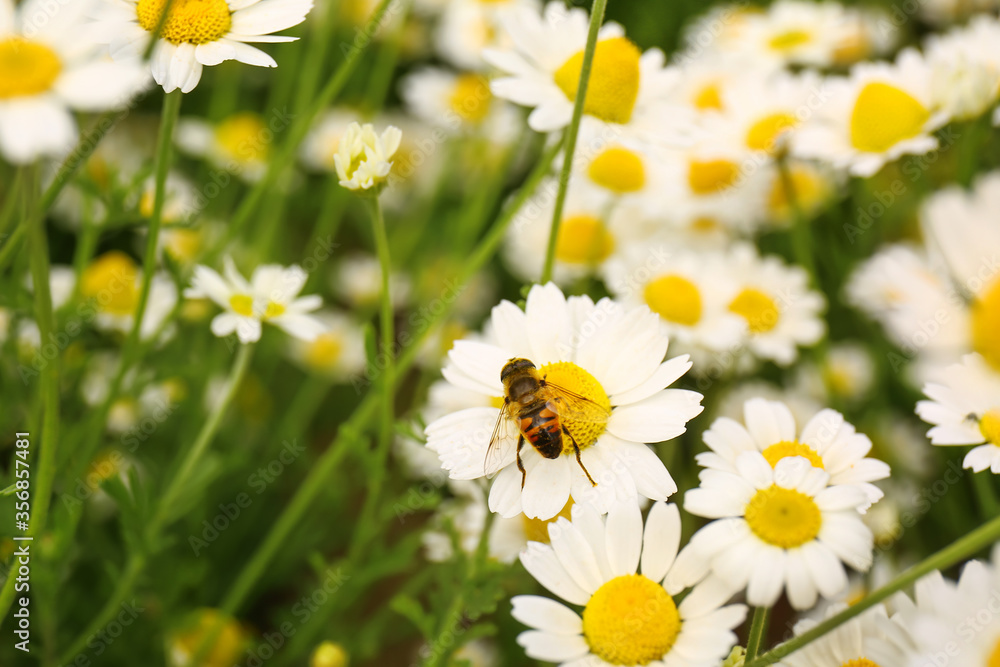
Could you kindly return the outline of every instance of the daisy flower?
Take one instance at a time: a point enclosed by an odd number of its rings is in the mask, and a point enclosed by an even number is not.
[[[849,77],[828,79],[822,95],[825,100],[812,117],[794,136],[792,150],[798,156],[826,161],[839,169],[845,169],[855,176],[867,177],[876,173],[886,164],[906,154],[920,155],[936,149],[939,143],[932,133],[949,119],[947,114],[935,108],[930,89],[930,70],[923,56],[911,49],[902,52],[893,63],[861,63],[852,68]]]
[[[700,393],[667,388],[691,367],[686,355],[664,361],[669,341],[656,315],[644,307],[628,310],[607,298],[595,303],[587,297],[565,297],[554,284],[534,285],[527,296],[525,311],[505,300],[493,309],[489,325],[497,344],[460,340],[454,344],[443,372],[448,383],[495,401],[496,407],[473,408],[452,413],[427,425],[427,446],[439,455],[441,463],[453,479],[477,479],[487,474],[487,449],[503,403],[504,390],[499,373],[512,357],[530,360],[544,378],[607,409],[607,421],[565,418],[560,421],[581,449],[578,463],[573,447],[554,459],[543,458],[530,444],[521,448],[520,457],[526,471],[525,479],[515,463],[518,435],[512,427],[497,444],[496,471],[489,498],[489,508],[504,517],[512,517],[522,512],[530,518],[550,518],[560,511],[571,497],[577,502],[590,502],[603,514],[616,499],[634,499],[640,496],[664,501],[677,487],[658,456],[645,444],[670,440],[684,432],[686,423],[702,411]]]
[[[736,295],[729,303],[728,309],[745,319],[750,333],[747,347],[758,357],[771,360],[780,365],[790,365],[798,355],[797,346],[816,344],[825,334],[825,326],[820,314],[826,305],[823,296],[809,288],[807,273],[800,267],[786,265],[774,256],[760,257],[753,246],[742,244],[732,250],[729,261],[739,286]]]
[[[482,74],[473,72],[455,73],[438,67],[424,67],[405,76],[400,83],[400,93],[408,109],[416,116],[431,124],[443,124],[450,129],[457,130],[464,127],[478,125],[486,119],[495,103],[489,85],[489,80]]]
[[[818,593],[832,599],[848,586],[843,562],[860,571],[867,571],[873,563],[873,536],[858,510],[869,501],[863,488],[855,485],[828,486],[830,475],[802,456],[784,457],[773,466],[761,452],[746,451],[735,458],[735,472],[707,468],[700,473],[701,486],[685,494],[685,511],[715,520],[699,530],[678,557],[676,585],[690,585],[713,573],[734,591],[746,588],[747,602],[754,606],[774,606],[784,588],[794,609],[808,609],[816,603]]]
[[[10,163],[25,164],[44,156],[62,156],[70,151],[77,139],[78,129],[72,111],[95,112],[127,106],[131,98],[146,86],[149,77],[137,62],[111,63],[101,52],[100,44],[93,40],[85,20],[90,2],[83,0],[63,4],[54,12],[44,0],[26,0],[18,8],[12,0],[0,0],[0,155]]]
[[[249,282],[239,273],[231,257],[226,257],[224,276],[201,264],[195,267],[191,287],[184,292],[187,298],[209,298],[226,311],[212,319],[211,328],[215,336],[222,337],[235,333],[243,344],[260,340],[262,322],[266,322],[277,326],[293,336],[308,341],[314,340],[325,331],[322,323],[310,313],[322,305],[321,297],[314,295],[298,297],[308,275],[298,266],[261,265],[256,268]]]
[[[772,168],[769,175],[771,184],[767,196],[767,222],[776,227],[787,227],[792,224],[798,211],[808,219],[818,213],[823,206],[833,198],[842,179],[827,166],[809,161],[789,159],[786,163],[788,182],[782,177],[781,172],[776,168]]]
[[[907,657],[914,649],[914,642],[906,626],[897,618],[890,618],[883,605],[877,605],[816,640],[787,656],[777,663],[779,667],[828,667],[832,665],[850,665],[854,667],[871,667],[875,665],[904,666]],[[812,619],[804,619],[794,625],[794,634],[798,636],[814,628],[820,621]],[[829,606],[825,614],[826,619],[848,608],[846,604],[838,603]]]
[[[273,132],[258,114],[251,112],[241,112],[230,115],[215,125],[193,117],[181,118],[178,122],[175,140],[179,147],[189,155],[206,158],[215,166],[236,174],[248,182],[254,182],[260,179],[266,170]]]
[[[931,73],[931,92],[935,105],[943,109],[953,118],[960,120],[969,120],[979,116],[995,104],[1000,93],[1000,51],[995,47],[1000,40],[1000,24],[994,16],[982,15],[974,18],[967,26],[952,30],[942,35],[931,35],[925,48]],[[1000,121],[1000,112],[995,112],[994,125]]]
[[[517,640],[529,657],[570,667],[603,667],[629,665],[710,667],[719,664],[737,641],[733,629],[745,620],[746,608],[738,604],[721,606],[723,601],[708,587],[694,590],[678,604],[673,598],[684,590],[664,584],[674,571],[681,530],[679,513],[675,505],[655,502],[644,525],[639,508],[633,503],[616,503],[604,520],[590,508],[574,506],[572,523],[563,517],[549,527],[551,546],[532,542],[520,557],[523,565],[547,590],[575,607],[582,607],[582,613],[550,598],[528,595],[512,597],[512,617],[533,629],[521,633]]]
[[[95,324],[98,329],[128,333],[132,328],[141,290],[142,276],[140,268],[131,257],[119,251],[109,251],[92,261],[83,271],[79,287],[81,296],[90,300],[97,312]],[[155,273],[152,279],[147,303],[139,333],[143,339],[148,339],[161,331],[175,307],[178,297],[175,283],[164,273]],[[169,330],[165,330],[163,335],[169,335]]]
[[[866,456],[872,448],[872,442],[866,435],[858,433],[839,412],[829,409],[818,411],[798,432],[795,419],[789,407],[779,401],[756,398],[746,401],[743,407],[743,423],[724,417],[719,418],[703,434],[703,440],[711,451],[696,455],[696,461],[706,468],[738,474],[737,462],[744,452],[760,452],[773,469],[781,460],[791,457],[803,457],[814,467],[825,471],[829,476],[828,485],[858,485],[865,491],[869,505],[881,499],[884,493],[870,482],[889,478],[890,468],[883,462]]]
[[[355,122],[350,125],[338,144],[337,152],[333,158],[340,185],[351,190],[367,190],[381,186],[386,182],[393,164],[390,160],[399,148],[402,137],[401,131],[393,126],[386,127],[381,136],[377,134],[371,124],[361,125]]]
[[[502,28],[500,17],[518,7],[538,12],[539,0],[490,0],[486,3],[479,0],[449,0],[443,10],[433,37],[434,47],[443,59],[461,69],[470,70],[482,70],[488,68],[484,58],[484,51],[489,48],[510,48],[511,39]]]
[[[204,66],[213,66],[227,60],[237,60],[247,64],[274,68],[278,64],[267,54],[249,44],[254,42],[267,43],[293,41],[297,38],[271,35],[303,22],[312,7],[312,0],[172,0],[168,14],[153,50],[151,64],[153,78],[168,93],[178,89],[185,94],[194,89],[200,81]],[[96,29],[99,36],[110,45],[111,55],[115,60],[137,56],[144,52],[158,25],[167,0],[102,0]]]
[[[967,454],[963,463],[964,467],[980,472],[988,468],[995,474],[1000,474],[1000,373],[990,367],[979,354],[967,354],[961,362],[940,370],[934,380],[923,387],[924,394],[930,399],[918,402],[916,412],[924,421],[934,425],[927,433],[933,445],[978,445]]]

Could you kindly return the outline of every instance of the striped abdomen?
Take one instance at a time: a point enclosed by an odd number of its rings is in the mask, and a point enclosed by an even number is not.
[[[544,457],[550,459],[558,458],[563,450],[561,425],[558,414],[549,408],[548,404],[540,401],[537,407],[533,407],[523,412],[520,421],[520,431],[528,442]]]

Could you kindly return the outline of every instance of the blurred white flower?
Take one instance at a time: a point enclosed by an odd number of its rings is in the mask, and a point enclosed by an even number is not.
[[[194,156],[207,158],[212,164],[235,174],[249,182],[256,182],[265,174],[273,132],[258,114],[251,112],[240,112],[231,115],[214,124],[195,117],[181,118],[178,123],[174,142],[185,152]]]

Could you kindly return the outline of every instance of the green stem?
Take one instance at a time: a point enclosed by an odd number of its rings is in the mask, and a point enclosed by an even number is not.
[[[16,256],[16,252],[27,231],[27,221],[15,226],[14,230],[7,239],[0,253],[0,274],[4,271],[11,260]]]
[[[770,611],[770,607],[763,606],[755,608],[748,636],[745,658],[746,662],[752,661],[757,655],[763,642],[766,631]]]
[[[909,586],[927,574],[936,570],[943,570],[973,555],[982,549],[1000,539],[1000,517],[997,517],[932,555],[916,565],[903,572],[890,582],[839,613],[823,621],[808,631],[778,646],[755,659],[746,661],[745,667],[764,667],[773,664],[854,618],[898,591]]]
[[[589,31],[581,68],[580,78],[571,121],[565,132],[565,153],[560,175],[543,270],[540,281],[543,284],[551,280],[559,231],[572,169],[580,122],[581,122],[598,35],[604,16],[607,0],[594,0],[591,12]]]
[[[26,168],[17,168],[13,181],[4,189],[4,194],[7,198],[0,212],[0,240],[2,240],[6,234],[8,227],[14,219],[14,215],[18,200],[17,193],[21,190],[21,186]]]
[[[379,51],[373,71],[367,80],[367,89],[368,95],[367,110],[371,115],[382,108],[391,86],[401,47],[403,36],[407,27],[407,15],[412,5],[412,0],[406,0],[401,15],[395,18],[396,26],[391,36],[380,45]]]

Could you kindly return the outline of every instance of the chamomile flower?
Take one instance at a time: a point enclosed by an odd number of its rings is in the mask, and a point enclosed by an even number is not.
[[[332,311],[319,311],[312,315],[323,327],[323,331],[310,341],[294,338],[289,340],[289,354],[294,361],[308,371],[340,380],[345,379],[363,370],[365,363],[365,355],[363,334],[359,326],[346,315]]]
[[[153,78],[168,93],[178,89],[185,94],[194,89],[200,81],[204,66],[213,66],[227,60],[236,60],[250,65],[273,67],[278,66],[272,57],[249,43],[293,42],[296,38],[272,35],[302,22],[312,7],[312,0],[172,0],[166,20],[154,46],[150,62]],[[100,37],[110,45],[111,55],[115,60],[134,57],[144,52],[163,15],[167,0],[101,0],[102,4],[96,28]]]
[[[770,169],[770,185],[767,197],[767,222],[776,227],[787,227],[793,222],[798,211],[808,220],[833,198],[842,178],[828,166],[809,161],[791,159],[786,161],[787,178],[776,168]]]
[[[401,130],[393,126],[388,127],[379,136],[371,124],[360,125],[354,121],[340,139],[334,161],[340,185],[351,190],[367,190],[379,187],[386,183],[392,167],[391,159],[399,147],[402,136]]]
[[[813,467],[826,471],[829,485],[859,485],[865,493],[869,504],[876,502],[884,495],[872,482],[889,477],[890,471],[888,464],[873,458],[866,458],[872,447],[872,442],[866,435],[858,433],[839,412],[829,409],[818,411],[799,431],[791,410],[782,402],[755,398],[747,401],[743,408],[743,423],[724,417],[717,419],[703,435],[704,441],[711,451],[696,455],[697,462],[706,468],[738,474],[737,463],[744,452],[760,452],[773,469],[781,460],[791,457],[804,457]]]
[[[273,132],[258,114],[251,112],[240,112],[231,115],[214,125],[197,118],[183,118],[179,120],[175,140],[182,150],[191,155],[206,158],[217,167],[236,174],[248,182],[255,182],[262,177],[266,169]]]
[[[141,290],[142,275],[138,266],[131,257],[119,251],[109,251],[95,259],[83,271],[80,284],[80,292],[83,297],[92,301],[97,311],[95,325],[102,330],[128,333],[132,328]],[[153,276],[145,311],[139,332],[142,338],[146,340],[163,329],[165,335],[169,334],[169,329],[164,328],[168,316],[172,313],[178,297],[175,283],[165,273],[157,273]]]
[[[953,119],[968,120],[977,117],[993,106],[1000,95],[1000,50],[996,46],[1000,40],[1000,22],[993,16],[983,15],[974,18],[967,26],[953,30],[942,35],[931,35],[926,46],[927,58],[931,73],[931,92],[935,105],[944,109]],[[1000,116],[994,115],[995,125]]]
[[[207,644],[207,651],[202,659],[207,667],[218,667],[233,664],[246,654],[253,641],[252,633],[238,621],[219,610],[208,608],[201,608],[189,614],[178,626],[169,632],[166,640],[167,662],[170,667],[188,667],[194,664],[193,659],[203,644]]]
[[[243,344],[254,342],[260,339],[262,323],[266,322],[279,327],[296,338],[311,342],[324,332],[324,325],[310,313],[321,307],[321,298],[316,295],[298,297],[308,275],[298,266],[261,265],[256,268],[249,282],[240,274],[231,258],[226,257],[224,276],[201,264],[195,267],[191,286],[184,292],[187,298],[209,298],[226,311],[212,319],[211,328],[215,336],[224,337],[235,333]]]
[[[935,108],[930,89],[930,70],[923,56],[910,49],[902,52],[893,63],[862,63],[855,66],[848,77],[828,79],[822,95],[826,99],[810,120],[794,137],[793,150],[797,155],[825,161],[856,176],[872,176],[884,165],[906,154],[923,154],[937,148],[938,142],[932,133],[949,119],[947,114]]]
[[[919,417],[935,426],[927,432],[933,445],[978,445],[967,454],[963,463],[964,467],[980,472],[988,468],[995,474],[1000,474],[1000,373],[990,367],[979,354],[964,355],[961,362],[942,369],[932,381],[926,384],[923,391],[929,399],[918,402],[916,410]]]
[[[784,658],[778,663],[779,667],[828,667],[832,665],[850,665],[854,667],[869,667],[873,665],[904,665],[907,657],[915,648],[908,629],[898,618],[891,618],[883,605],[877,605]],[[794,634],[798,636],[815,627],[820,621],[812,619],[804,619],[794,625]],[[844,610],[846,605],[838,603],[829,605],[824,616],[828,618]]]
[[[565,297],[554,284],[532,286],[524,311],[506,300],[493,309],[489,326],[497,344],[460,340],[452,349],[443,375],[450,383],[502,405],[504,391],[499,372],[512,357],[530,359],[543,377],[604,407],[608,412],[607,421],[560,420],[580,449],[579,464],[571,447],[555,459],[544,458],[529,445],[521,448],[520,458],[527,472],[522,489],[522,475],[515,463],[518,435],[512,427],[497,444],[496,476],[492,484],[488,507],[506,518],[522,513],[531,518],[549,518],[560,512],[571,496],[576,503],[590,502],[603,514],[616,499],[650,498],[664,501],[677,487],[664,465],[645,443],[669,440],[685,432],[687,422],[702,411],[700,393],[667,388],[691,367],[686,355],[665,360],[668,341],[657,316],[644,307],[627,310],[608,298],[595,303],[587,297]],[[487,449],[501,410],[498,406],[460,410],[435,421],[427,426],[428,447],[437,453],[452,479],[478,479],[487,473]]]
[[[685,494],[685,510],[714,520],[695,534],[678,558],[676,581],[667,580],[667,584],[690,585],[713,573],[735,592],[745,588],[748,603],[755,606],[773,606],[784,589],[793,608],[806,610],[815,604],[818,594],[832,599],[848,586],[843,563],[864,572],[873,564],[873,536],[858,510],[869,502],[863,487],[852,485],[828,486],[830,475],[801,455],[782,458],[773,466],[761,452],[747,450],[735,458],[734,472],[706,468],[700,474],[701,485]]]
[[[738,284],[738,291],[728,305],[729,310],[745,319],[749,331],[748,348],[757,356],[784,366],[792,363],[798,355],[797,346],[813,345],[824,336],[825,326],[820,314],[826,305],[822,295],[809,289],[807,272],[796,266],[787,266],[775,257],[760,257],[752,246],[740,245],[731,252],[729,260]]]
[[[613,505],[605,521],[590,508],[575,505],[571,523],[563,517],[549,527],[551,546],[532,542],[520,557],[523,565],[546,589],[575,607],[583,607],[582,613],[560,602],[540,596],[524,595],[512,598],[512,616],[532,629],[520,634],[517,641],[531,658],[569,666],[607,667],[615,665],[688,665],[695,667],[718,665],[737,641],[733,629],[745,619],[746,607],[738,604],[725,606],[709,587],[694,590],[678,604],[673,598],[684,589],[668,585],[674,570],[681,529],[677,506],[655,502],[644,525],[639,509],[633,502]]]
[[[484,50],[491,48],[510,48],[511,38],[503,29],[499,19],[505,14],[518,7],[538,12],[539,0],[449,0],[443,10],[434,35],[434,47],[443,59],[464,70],[481,71],[487,67],[484,57]]]
[[[131,98],[146,86],[149,77],[137,62],[109,62],[86,24],[86,15],[90,8],[90,0],[80,0],[62,5],[54,12],[43,0],[29,0],[18,5],[11,0],[0,0],[0,155],[10,163],[25,164],[44,156],[61,156],[69,152],[76,141],[78,130],[72,111],[95,112],[127,106]]]
[[[487,118],[495,102],[486,77],[478,72],[455,73],[441,68],[425,67],[409,74],[400,82],[400,93],[408,108],[413,114],[428,123],[454,130],[478,125]]]

